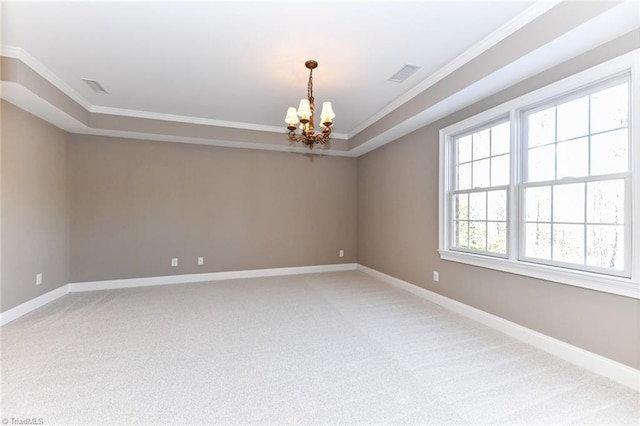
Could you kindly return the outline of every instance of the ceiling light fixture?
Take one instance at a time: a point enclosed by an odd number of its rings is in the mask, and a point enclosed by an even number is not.
[[[302,142],[312,149],[315,144],[327,144],[330,140],[331,127],[333,123],[332,120],[335,116],[331,102],[324,102],[321,114],[322,133],[316,134],[314,126],[314,104],[312,75],[313,71],[319,64],[314,60],[309,60],[304,63],[309,70],[307,99],[301,99],[297,112],[295,107],[289,107],[286,116],[285,121],[288,125],[289,134],[289,140],[293,142]],[[300,134],[296,133],[297,123],[300,123]]]

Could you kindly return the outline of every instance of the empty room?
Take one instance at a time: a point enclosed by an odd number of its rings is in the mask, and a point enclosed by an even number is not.
[[[639,1],[1,1],[0,74],[0,416],[3,425],[92,424],[640,424],[640,5]]]

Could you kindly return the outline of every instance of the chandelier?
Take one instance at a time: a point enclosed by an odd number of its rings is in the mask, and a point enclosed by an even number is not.
[[[289,140],[293,142],[302,142],[312,149],[315,144],[327,144],[330,140],[331,127],[333,123],[332,120],[335,116],[332,107],[331,102],[324,102],[320,116],[322,128],[322,133],[315,134],[314,119],[314,109],[313,84],[312,75],[313,71],[319,64],[314,60],[307,60],[304,65],[310,70],[309,73],[307,99],[301,99],[297,112],[295,107],[289,107],[286,116],[285,121],[288,125],[289,135]],[[299,124],[300,133],[296,133],[298,122]]]

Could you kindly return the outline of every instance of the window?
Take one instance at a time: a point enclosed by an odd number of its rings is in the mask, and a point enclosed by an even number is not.
[[[625,196],[631,178],[629,162],[630,142],[628,120],[630,92],[629,78],[625,77],[597,85],[573,96],[523,113],[523,168],[526,172],[522,183],[523,215],[521,222],[523,226],[521,258],[530,260],[616,275],[630,276],[630,261],[628,257],[630,241],[625,230],[625,211],[630,205],[630,199]]]
[[[455,137],[455,189],[451,192],[454,205],[452,226],[454,231],[453,248],[497,255],[506,255],[507,237],[507,194],[509,183],[510,157],[510,125],[508,121],[489,126],[485,126],[469,134]]]
[[[632,227],[633,220],[640,226],[640,153],[632,147],[632,135],[638,113],[632,93],[638,60],[638,51],[497,107],[441,130],[440,187],[440,250],[441,258],[640,298],[640,232]]]

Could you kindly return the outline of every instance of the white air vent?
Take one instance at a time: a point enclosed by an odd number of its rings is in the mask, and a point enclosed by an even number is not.
[[[404,81],[422,67],[419,66],[407,64],[392,76],[389,80],[390,81],[399,83]]]
[[[104,87],[97,81],[92,79],[82,78],[83,81],[95,92],[101,94],[108,94],[108,93]]]

